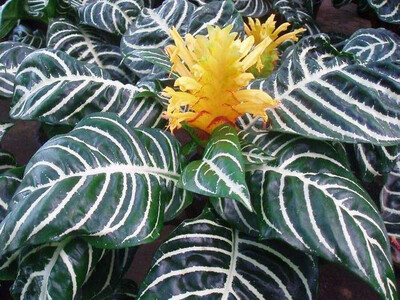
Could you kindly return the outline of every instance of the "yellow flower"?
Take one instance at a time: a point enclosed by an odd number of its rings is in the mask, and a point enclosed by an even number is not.
[[[199,35],[195,37],[187,33],[184,40],[174,28],[170,31],[175,44],[166,47],[166,51],[172,63],[172,71],[180,76],[175,82],[175,86],[179,88],[179,92],[169,87],[165,88],[163,94],[171,99],[165,115],[169,120],[169,127],[171,131],[181,127],[183,122],[193,127],[199,128],[209,133],[219,125],[223,123],[229,123],[234,124],[237,118],[246,113],[260,117],[267,122],[266,108],[277,106],[278,101],[274,100],[266,93],[260,90],[244,89],[254,77],[251,73],[245,71],[256,64],[259,71],[263,67],[259,57],[273,40],[265,39],[255,46],[255,38],[251,36],[243,40],[237,39],[237,33],[232,33],[232,24],[222,29],[218,27],[208,27],[208,36]]]
[[[275,66],[278,59],[278,52],[276,48],[285,41],[290,40],[294,42],[298,41],[298,35],[307,30],[303,28],[297,29],[291,32],[286,33],[280,36],[279,35],[287,30],[291,23],[283,23],[277,29],[276,26],[275,15],[271,15],[265,23],[261,23],[259,19],[255,19],[255,22],[252,18],[248,18],[248,25],[245,24],[245,31],[248,36],[253,36],[256,44],[260,43],[266,39],[271,39],[272,41],[266,48],[260,57],[258,65],[264,65],[264,67],[261,71],[258,69],[253,68],[249,71],[257,77],[267,77],[273,70]]]

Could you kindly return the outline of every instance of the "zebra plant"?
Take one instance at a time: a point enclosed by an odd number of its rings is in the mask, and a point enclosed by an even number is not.
[[[348,38],[339,38],[322,33],[314,19],[316,1],[280,0],[223,1],[177,0],[104,0],[72,1],[8,0],[0,9],[0,36],[8,40],[0,43],[0,95],[9,107],[9,116],[15,120],[33,120],[41,123],[45,141],[25,166],[21,166],[7,149],[0,149],[0,280],[11,281],[10,296],[19,299],[318,299],[318,263],[325,261],[339,264],[363,280],[384,299],[399,299],[390,246],[400,244],[400,176],[400,37],[384,29],[360,29]],[[144,281],[135,283],[125,275],[140,271],[132,260],[143,245],[154,242],[159,245]],[[384,6],[368,0],[388,20],[396,19],[396,8],[388,0]],[[0,139],[18,132],[8,118],[0,124]],[[160,238],[165,223],[177,227],[167,238]]]

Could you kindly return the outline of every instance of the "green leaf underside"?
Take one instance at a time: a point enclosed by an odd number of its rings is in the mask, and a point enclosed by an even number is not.
[[[249,87],[264,90],[274,98],[280,101],[278,108],[266,111],[272,122],[272,130],[298,134],[317,139],[332,140],[353,143],[369,143],[379,145],[391,145],[400,143],[400,111],[399,107],[400,91],[400,69],[398,65],[388,62],[377,62],[366,64],[358,64],[356,60],[345,54],[341,54],[328,44],[329,40],[325,35],[318,35],[302,39],[295,47],[292,55],[282,64],[280,68],[267,79],[255,80]]]
[[[160,247],[153,259],[152,266],[139,291],[139,299],[179,299],[201,297],[206,297],[212,299],[229,299],[233,297],[237,299],[315,299],[317,283],[317,267],[315,258],[295,250],[286,244],[275,241],[261,241],[248,237],[227,225],[215,216],[210,209],[206,208],[202,215],[195,219],[184,221],[169,237]]]
[[[268,149],[268,154],[275,157],[275,161],[248,167],[247,180],[253,205],[258,216],[261,237],[282,239],[299,249],[318,255],[330,261],[341,264],[365,280],[385,299],[397,299],[395,282],[385,228],[379,213],[371,198],[361,187],[349,169],[344,150],[340,145],[335,146],[326,142],[308,140],[301,137],[282,134],[246,135],[245,138],[264,149]]]
[[[17,203],[4,220],[0,236],[1,254],[13,251],[27,245],[33,245],[61,240],[69,236],[81,236],[96,247],[109,248],[128,247],[152,241],[157,238],[162,227],[164,207],[171,201],[180,202],[182,194],[176,184],[179,178],[180,162],[179,143],[168,134],[154,129],[140,129],[130,130],[124,122],[113,114],[101,113],[91,115],[83,120],[69,133],[55,137],[48,142],[35,154],[26,167],[24,178],[12,201]]]
[[[130,84],[124,84],[111,78],[107,71],[89,63],[81,62],[60,51],[54,50],[38,50],[26,58],[21,65],[15,80],[15,91],[11,107],[10,115],[14,118],[21,119],[32,119],[54,124],[63,124],[74,125],[85,116],[91,113],[102,111],[115,112],[132,127],[154,127],[163,126],[164,122],[161,117],[162,107],[154,98],[138,98],[137,95],[145,90]]]
[[[204,152],[202,160],[192,162],[186,166],[181,176],[180,184],[184,189],[201,194],[213,197],[226,197],[234,199],[244,204],[250,211],[252,209],[249,192],[246,184],[244,172],[244,164],[239,141],[236,130],[227,123],[216,128],[213,132]]]

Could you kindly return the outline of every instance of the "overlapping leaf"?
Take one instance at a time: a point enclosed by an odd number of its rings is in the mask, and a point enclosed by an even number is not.
[[[308,35],[313,35],[317,34],[321,32],[318,26],[313,18],[313,14],[312,7],[313,9],[312,1],[307,1],[285,0],[275,0],[273,4],[273,9],[278,11],[281,16],[295,28],[304,27],[307,31],[303,34]],[[306,5],[308,2],[311,6]]]
[[[390,173],[385,176],[384,184],[380,195],[380,199],[382,212],[382,216],[384,220],[389,235],[398,238],[400,237],[400,160],[398,160],[397,164]]]
[[[250,210],[252,210],[249,194],[244,175],[244,164],[239,141],[236,131],[232,126],[226,124],[220,126],[214,130],[204,152],[202,160],[192,162],[186,166],[181,176],[180,183],[184,189],[201,194],[214,197],[224,197],[231,198],[244,204]]]
[[[180,166],[179,143],[168,134],[154,129],[140,129],[130,130],[125,122],[112,114],[100,113],[85,118],[69,133],[55,137],[48,142],[35,154],[26,167],[24,178],[18,191],[13,198],[13,202],[18,202],[4,220],[0,236],[1,253],[10,252],[27,245],[33,245],[61,240],[69,236],[81,236],[95,246],[106,248],[127,247],[152,241],[158,236],[162,227],[164,207],[173,197],[178,197],[179,193],[177,185]]]
[[[20,184],[21,183],[24,171],[24,167],[16,167],[18,168],[13,168],[6,171],[0,174],[0,222],[3,220],[10,210],[12,205],[11,201],[12,197]]]
[[[0,123],[0,141],[2,140],[3,136],[14,124],[12,123]]]
[[[143,0],[90,0],[81,3],[83,4],[79,8],[79,18],[81,23],[112,33],[122,36],[137,17],[143,7]]]
[[[93,269],[102,257],[106,250],[98,249],[94,248],[83,240],[68,238],[60,242],[45,244],[35,247],[31,247],[25,248],[19,253],[18,274],[11,289],[11,293],[15,299],[75,299],[85,281],[87,281],[92,274]]]
[[[113,250],[106,250],[102,258],[92,271],[88,280],[87,280],[82,288],[82,299],[91,299],[95,300],[100,299],[109,299],[116,300],[121,298],[113,298],[119,295],[117,289],[119,289],[126,287],[120,285],[125,282],[122,278],[131,265],[134,254],[136,250],[135,248],[123,248],[125,249]],[[134,289],[130,291],[133,293],[138,290]],[[129,298],[130,299],[132,295],[128,294]],[[132,287],[131,283],[128,287]],[[126,294],[126,290],[122,295]]]
[[[368,0],[369,5],[374,9],[379,19],[386,22],[396,24],[400,24],[400,2],[397,0]]]
[[[202,215],[195,219],[184,221],[160,247],[154,257],[151,268],[139,291],[139,299],[163,299],[167,298],[176,299],[193,298],[228,299],[232,298],[241,299],[316,299],[317,268],[315,258],[295,250],[286,244],[275,241],[261,241],[248,237],[227,225],[216,217],[210,209],[206,208]]]
[[[207,35],[207,26],[218,26],[222,28],[228,25],[232,25],[233,27],[232,31],[235,31],[240,33],[244,32],[243,24],[243,20],[241,15],[236,9],[234,4],[230,1],[213,1],[195,10],[190,20],[188,31],[190,33],[193,35]]]
[[[84,25],[76,25],[67,19],[61,18],[52,21],[49,25],[47,33],[47,47],[51,49],[63,51],[69,55],[81,61],[95,64],[101,68],[106,69],[111,75],[115,79],[128,83],[132,83],[136,77],[124,66],[122,55],[118,46],[112,45],[112,37],[100,31]]]
[[[260,221],[260,235],[265,238],[275,238],[282,239],[301,250],[316,254],[328,260],[341,264],[365,280],[385,299],[398,299],[387,237],[383,222],[375,205],[370,197],[357,182],[350,170],[343,147],[325,142],[309,140],[297,136],[275,135],[271,137],[267,134],[263,136],[248,137],[261,147],[268,147],[268,154],[275,156],[275,161],[248,167],[247,181],[254,206]]]
[[[16,26],[11,33],[8,38],[10,41],[23,43],[35,48],[40,48],[44,46],[45,46],[45,37],[42,31],[39,29],[32,30],[32,29],[26,26],[20,24],[20,25]]]
[[[16,167],[16,163],[15,158],[11,154],[6,151],[5,151],[0,148],[0,174],[15,167]]]
[[[258,18],[266,15],[271,11],[272,5],[272,1],[270,0],[236,0],[234,1],[236,10],[244,16],[253,17]]]
[[[32,119],[54,124],[67,124],[74,125],[85,116],[94,112],[104,111],[115,112],[131,126],[136,127],[142,126],[151,127],[162,126],[164,122],[161,118],[162,106],[152,98],[137,98],[137,93],[144,91],[132,85],[113,80],[108,72],[92,64],[81,62],[60,51],[50,50],[38,50],[23,61],[16,78],[16,86],[10,113],[13,118],[22,119]]]
[[[9,98],[13,95],[15,76],[18,68],[22,62],[24,58],[35,50],[35,48],[20,42],[2,42],[0,45],[0,96]]]
[[[400,143],[400,66],[389,62],[377,62],[366,64],[360,64],[351,57],[336,51],[336,49],[329,45],[329,41],[324,34],[311,37],[303,38],[295,47],[291,56],[268,79],[255,81],[248,87],[263,89],[280,102],[278,108],[267,111],[272,123],[272,130],[294,133],[318,139],[333,140],[352,143],[369,143],[379,145],[391,145]]]
[[[377,29],[359,29],[352,35],[346,43],[343,49],[343,52],[347,52],[355,54],[360,59],[366,62],[383,61],[400,61],[400,37],[390,31],[383,28],[379,28]]]
[[[24,0],[6,0],[0,7],[0,39],[4,38],[15,26],[20,18],[27,16],[27,14],[24,8]]]
[[[354,144],[352,151],[354,153],[357,163],[357,176],[364,182],[372,182],[376,178],[388,173],[393,169],[397,161],[400,157],[400,145],[390,146],[384,147],[380,146],[376,146],[369,144]]]
[[[134,54],[136,50],[141,51],[155,49],[163,49],[167,44],[171,42],[170,29],[174,27],[182,34],[187,31],[188,22],[194,10],[194,5],[184,0],[168,0],[163,2],[161,6],[155,9],[144,8],[136,20],[123,37],[121,43],[121,51],[126,57],[125,63],[137,74],[141,77],[145,76],[151,72],[152,65],[143,61]]]

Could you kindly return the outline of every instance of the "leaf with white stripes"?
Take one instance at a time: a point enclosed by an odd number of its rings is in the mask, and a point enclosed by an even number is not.
[[[29,15],[35,18],[37,18],[47,23],[50,18],[56,17],[57,13],[58,0],[26,0],[25,5],[26,10]]]
[[[8,153],[9,152],[2,150],[0,147],[0,174],[1,174],[6,171],[14,168],[15,166],[16,168],[16,163],[15,159],[12,154]]]
[[[156,49],[162,49],[172,41],[169,30],[175,27],[182,36],[187,32],[188,22],[195,8],[193,4],[185,0],[167,0],[162,3],[162,5],[154,9],[143,8],[140,14],[121,40],[121,50],[125,57],[124,63],[139,76],[142,77],[151,73],[152,64],[144,61],[137,55],[135,55],[135,51],[140,51]]]
[[[379,19],[385,22],[391,23],[394,24],[400,24],[400,2],[397,0],[368,0],[369,5],[373,8],[377,15]]]
[[[231,126],[227,124],[223,124],[214,130],[205,148],[202,160],[194,161],[188,164],[182,173],[179,183],[184,189],[204,195],[215,197],[225,197],[233,199],[242,203],[252,212],[249,192],[246,184],[244,170],[244,162],[239,141],[236,130]]]
[[[88,25],[108,32],[122,36],[128,29],[139,14],[143,7],[143,0],[89,0],[82,3],[82,6],[79,7],[79,15],[80,23]]]
[[[91,299],[95,300],[100,299],[110,299],[114,300],[113,295],[117,290],[121,283],[124,283],[122,278],[132,264],[133,257],[136,251],[136,248],[123,248],[125,249],[110,250],[106,250],[102,258],[91,273],[91,275],[82,288],[82,299]],[[130,292],[136,292],[136,289],[135,289]]]
[[[350,55],[338,52],[334,47],[329,44],[329,39],[324,34],[303,38],[295,47],[292,55],[282,63],[278,70],[266,79],[259,79],[250,84],[248,88],[258,88],[264,90],[274,98],[280,101],[278,108],[266,111],[271,121],[272,130],[298,134],[317,139],[332,140],[351,143],[369,143],[377,145],[392,145],[400,143],[400,65],[388,62],[375,62],[367,64],[361,64]]]
[[[304,27],[306,30],[303,35],[313,35],[317,34],[321,32],[316,22],[314,21],[311,8],[307,5],[310,1],[282,0],[274,0],[273,9],[279,12],[279,14],[283,17],[285,21],[290,23],[293,28],[297,28]]]
[[[301,250],[317,255],[329,261],[341,264],[359,276],[368,283],[385,299],[397,299],[397,294],[388,241],[383,221],[373,201],[365,190],[361,187],[349,168],[344,149],[341,145],[321,141],[311,140],[297,136],[291,136],[271,153],[276,159],[263,165],[253,165],[247,168],[247,181],[253,205],[260,221],[260,235],[264,238],[279,238]],[[279,136],[266,134],[254,140],[257,145],[273,143],[272,138],[279,139]]]
[[[3,97],[9,98],[13,96],[15,76],[18,68],[26,56],[35,51],[36,50],[32,47],[23,43],[15,42],[2,42],[0,45],[0,96]]]
[[[356,175],[364,182],[372,182],[376,178],[388,173],[393,169],[397,161],[400,157],[400,145],[390,146],[382,147],[384,146],[376,146],[369,144],[353,144],[351,153],[354,153],[355,158],[357,162],[356,167]]]
[[[195,36],[199,34],[203,35],[207,35],[207,26],[218,26],[222,28],[232,23],[233,27],[232,31],[243,33],[244,31],[244,25],[242,16],[237,10],[233,2],[229,1],[214,1],[197,8],[194,12],[190,20],[188,32]]]
[[[124,84],[111,78],[108,72],[92,64],[81,62],[69,56],[65,52],[54,50],[38,50],[27,57],[21,65],[15,79],[15,90],[10,113],[11,117],[18,119],[31,119],[54,124],[63,124],[74,125],[85,116],[94,112],[115,112],[132,127],[152,127],[163,126],[164,121],[161,117],[162,107],[154,98],[138,98],[138,94],[145,91],[130,84]]]
[[[17,26],[16,26],[11,33],[8,38],[9,41],[23,43],[35,48],[40,48],[45,46],[45,37],[43,33],[40,29],[36,29],[34,30],[28,27],[21,24]]]
[[[0,141],[1,141],[4,135],[14,124],[12,123],[1,123],[0,121]]]
[[[0,223],[4,219],[12,207],[11,200],[15,192],[21,183],[24,171],[24,167],[18,167],[7,170],[0,175]]]
[[[63,51],[69,55],[81,61],[95,64],[101,68],[106,69],[114,79],[127,83],[132,83],[135,77],[123,63],[123,57],[119,47],[112,44],[113,40],[112,36],[91,27],[83,25],[77,25],[65,18],[54,19],[49,25],[47,32],[47,48]]]
[[[184,221],[169,237],[160,247],[153,258],[152,266],[139,291],[139,299],[195,299],[200,298],[211,299],[316,299],[318,269],[316,261],[312,256],[299,252],[283,242],[273,241],[262,241],[247,236],[218,219],[210,209],[206,208],[198,218]]]
[[[180,193],[177,186],[180,167],[180,143],[164,131],[153,129],[130,129],[126,123],[115,115],[108,113],[98,113],[86,117],[70,132],[53,138],[40,148],[28,163],[22,183],[12,200],[17,203],[2,223],[3,227],[0,236],[1,254],[26,246],[62,240],[69,236],[81,236],[96,247],[109,248],[129,247],[153,241],[158,237],[162,228],[164,207],[174,197]]]
[[[240,13],[244,16],[256,18],[262,17],[270,13],[271,12],[272,4],[272,0],[234,0],[235,6],[239,13]]]
[[[19,253],[18,274],[11,289],[11,293],[15,299],[74,299],[79,292],[85,281],[87,281],[91,275],[99,276],[92,273],[94,268],[104,253],[104,252],[113,250],[104,250],[94,248],[86,242],[80,239],[68,238],[60,242],[45,244],[35,247],[29,247],[25,248]]]
[[[400,61],[400,37],[394,33],[383,28],[377,28],[375,29],[370,28],[366,29],[359,29],[348,39],[342,51],[355,54],[359,59],[365,62],[382,61]]]
[[[380,198],[382,214],[389,236],[393,236],[400,239],[400,158],[396,165],[390,173],[385,176],[384,180],[384,184],[380,194]]]
[[[233,227],[246,234],[250,236],[259,237],[259,229],[257,216],[254,212],[250,212],[244,205],[237,201],[231,199],[225,198],[210,198],[210,201],[214,209],[219,216]]]

